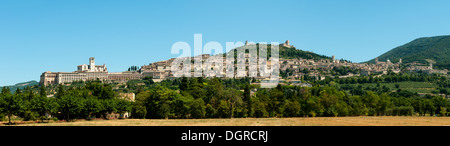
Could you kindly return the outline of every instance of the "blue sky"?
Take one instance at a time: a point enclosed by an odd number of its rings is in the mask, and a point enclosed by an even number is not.
[[[279,0],[275,1],[263,0],[198,0],[194,1],[188,0],[179,1],[171,0],[152,1],[138,0],[77,0],[71,1],[49,0],[1,0],[0,5],[0,67],[0,86],[32,80],[38,81],[42,71],[59,71],[68,72],[75,71],[77,65],[88,64],[89,57],[96,57],[96,64],[106,64],[110,72],[124,71],[131,65],[142,65],[178,56],[170,54],[171,45],[178,41],[185,41],[193,45],[193,35],[200,32],[203,36],[203,42],[216,41],[225,46],[225,42],[245,41],[264,42],[282,42],[288,40],[299,49],[358,62],[366,61],[378,56],[391,49],[420,37],[443,35],[450,35],[450,0],[363,0],[329,0],[325,1],[315,0]]]

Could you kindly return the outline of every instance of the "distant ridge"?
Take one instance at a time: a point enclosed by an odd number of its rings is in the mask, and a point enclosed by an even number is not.
[[[385,60],[389,59],[393,62],[398,62],[401,57],[403,63],[408,63],[416,61],[422,63],[427,63],[426,59],[430,59],[436,62],[435,67],[442,69],[450,69],[450,35],[444,35],[446,36],[425,37],[416,39],[408,43],[401,46],[395,48],[383,54],[378,57],[379,60]],[[375,58],[366,62],[370,63],[375,63]]]
[[[33,80],[31,81],[25,82],[14,84],[16,85],[6,86],[0,87],[0,91],[3,87],[9,87],[11,92],[12,93],[13,93],[18,89],[16,88],[20,88],[21,90],[25,88],[25,87],[38,85],[40,83],[38,82]]]

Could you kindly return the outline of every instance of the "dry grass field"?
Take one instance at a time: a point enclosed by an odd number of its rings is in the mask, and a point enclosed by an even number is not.
[[[169,120],[161,119],[133,119],[111,120],[78,121],[74,122],[48,123],[41,123],[23,124],[20,126],[450,126],[450,117],[415,117],[409,116],[404,117],[402,116],[396,117],[382,116],[380,117],[326,117],[304,118],[250,118],[228,119],[167,119]]]

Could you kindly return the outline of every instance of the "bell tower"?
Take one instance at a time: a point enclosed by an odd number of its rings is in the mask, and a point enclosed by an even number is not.
[[[89,60],[89,67],[90,71],[95,71],[95,58],[94,57],[90,57]]]

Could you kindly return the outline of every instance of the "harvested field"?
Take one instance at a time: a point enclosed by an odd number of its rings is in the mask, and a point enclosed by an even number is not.
[[[74,122],[43,123],[20,124],[22,126],[450,126],[450,117],[425,117],[401,116],[397,117],[393,116],[382,116],[380,117],[337,117],[293,118],[246,118],[224,119],[167,119],[169,120],[161,119],[133,119],[111,120],[78,121]]]

